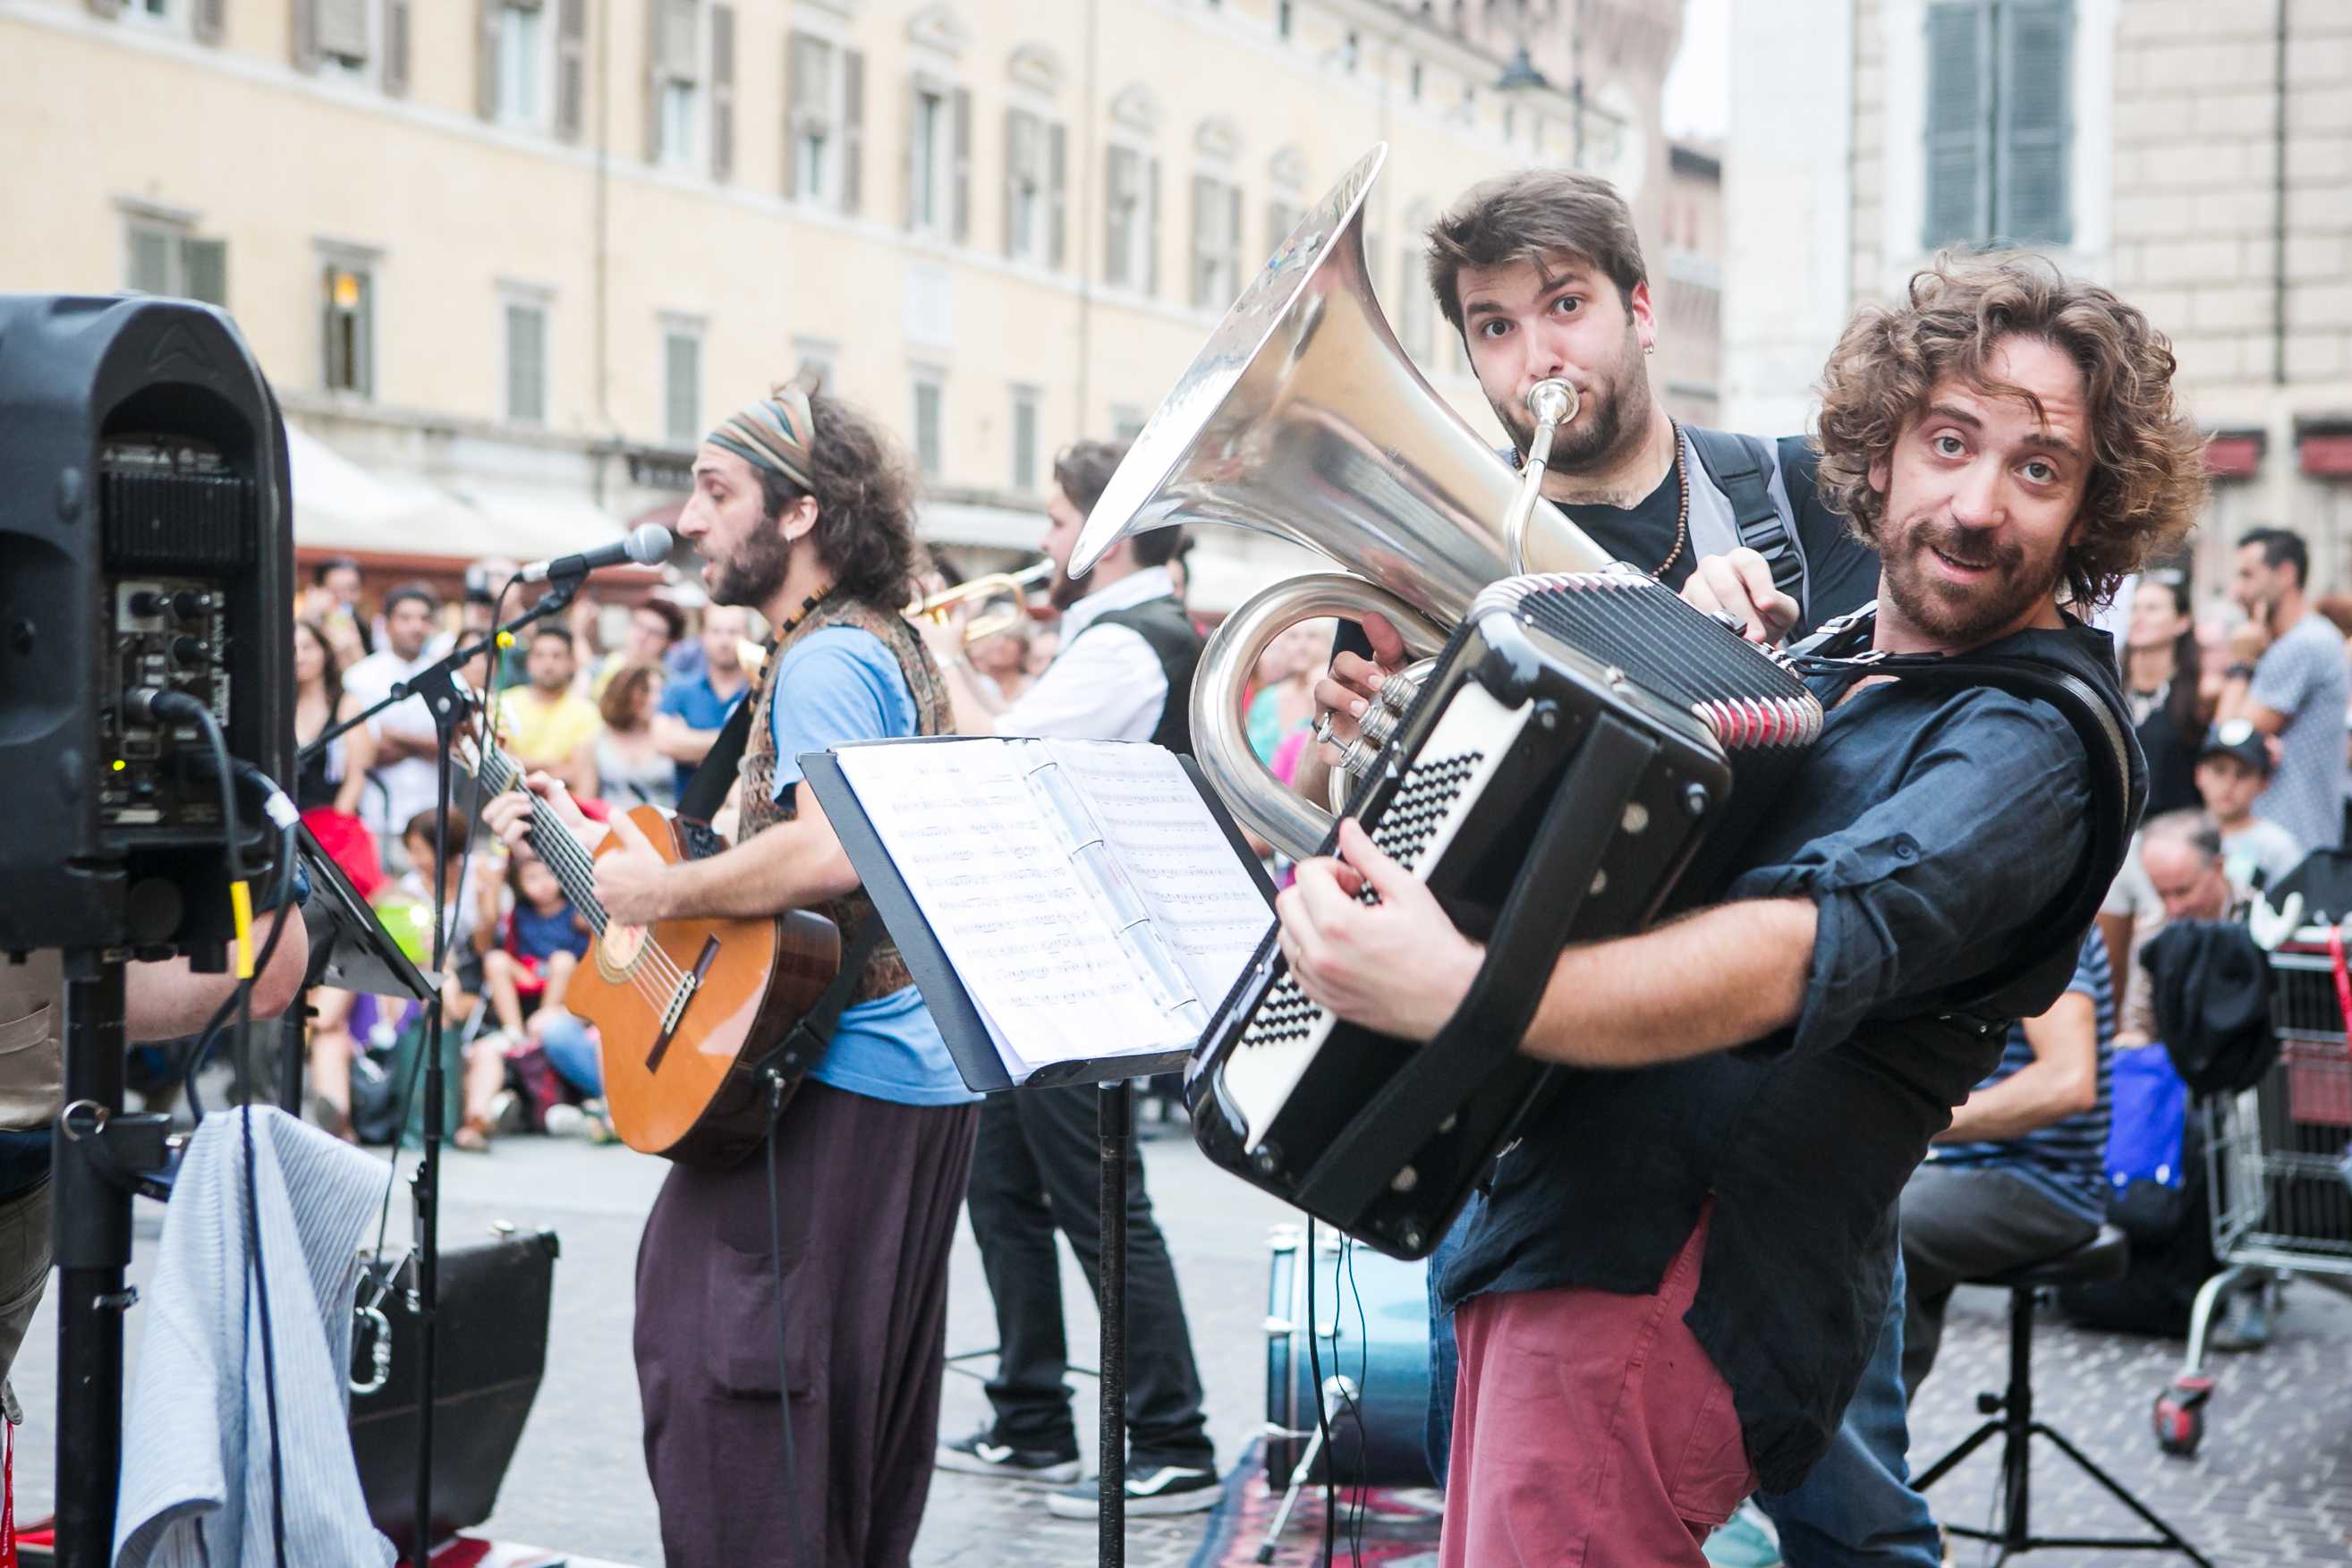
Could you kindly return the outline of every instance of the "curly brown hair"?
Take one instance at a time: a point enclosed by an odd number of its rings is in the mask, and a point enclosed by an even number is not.
[[[2077,518],[2087,526],[2063,562],[2071,602],[2085,608],[2109,600],[2124,576],[2173,549],[2194,524],[2207,495],[2201,434],[2176,403],[2173,382],[2177,361],[2168,339],[2137,309],[2104,287],[2067,277],[2044,258],[2025,254],[1959,255],[1946,251],[1912,277],[1904,307],[1864,307],[1849,325],[1828,361],[1822,386],[1819,484],[1824,497],[1863,541],[1875,549],[1885,500],[1869,479],[1945,375],[1957,375],[1990,392],[2024,396],[2041,417],[2040,402],[2020,389],[1995,384],[1987,367],[2000,342],[2014,335],[2043,340],[2068,356],[2084,375],[2092,461]]]
[[[808,446],[814,486],[808,491],[767,466],[759,469],[766,516],[772,520],[803,494],[814,494],[819,511],[812,538],[840,593],[874,606],[901,609],[911,597],[919,557],[914,516],[914,487],[907,462],[877,426],[856,409],[818,391],[808,392],[813,430]]]

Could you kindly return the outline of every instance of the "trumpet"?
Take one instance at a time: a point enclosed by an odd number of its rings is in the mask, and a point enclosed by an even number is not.
[[[962,639],[965,647],[1008,631],[1028,620],[1027,595],[1032,588],[1049,580],[1055,569],[1051,560],[1042,561],[1014,573],[988,573],[911,602],[904,612],[911,619],[945,622],[956,607],[967,605],[977,607],[1002,596],[1014,600],[1013,608],[990,615],[976,616],[966,623]]]

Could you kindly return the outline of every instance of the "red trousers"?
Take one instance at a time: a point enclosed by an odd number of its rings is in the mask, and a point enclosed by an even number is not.
[[[1706,1210],[1653,1294],[1633,1296],[1580,1288],[1481,1295],[1463,1304],[1454,1320],[1460,1363],[1442,1548],[1443,1567],[1704,1568],[1700,1544],[1756,1486],[1727,1385],[1683,1320],[1696,1292],[1709,1221]]]

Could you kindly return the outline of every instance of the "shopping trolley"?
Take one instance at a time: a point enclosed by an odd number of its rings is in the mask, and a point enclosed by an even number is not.
[[[2194,1301],[2183,1367],[2156,1402],[2153,1425],[2165,1451],[2186,1455],[2198,1447],[2215,1383],[2202,1369],[2207,1334],[2216,1309],[2231,1288],[2258,1270],[2352,1277],[2352,967],[2347,967],[2344,937],[2337,929],[2304,927],[2271,952],[2271,1019],[2280,1051],[2257,1084],[2241,1092],[2205,1096],[2197,1112],[2204,1118],[2213,1243],[2221,1270],[2204,1282]]]

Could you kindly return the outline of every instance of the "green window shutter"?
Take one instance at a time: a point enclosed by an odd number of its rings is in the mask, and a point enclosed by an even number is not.
[[[1945,0],[1929,7],[1927,18],[1926,192],[1923,244],[1928,248],[1984,240],[1990,231],[1990,159],[1989,110],[1991,83],[1990,9],[1982,0]]]
[[[732,5],[716,5],[710,10],[711,44],[710,70],[711,129],[710,172],[713,181],[726,183],[733,174],[734,143],[735,13]]]
[[[182,271],[186,297],[224,308],[227,308],[226,240],[185,238],[181,241]]]
[[[558,20],[555,133],[561,141],[575,144],[583,139],[584,126],[585,49],[586,0],[560,0]]]
[[[2021,243],[2063,245],[2071,240],[2070,160],[2073,16],[2069,0],[2003,0],[1999,14],[1998,138],[1990,235]]]

